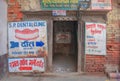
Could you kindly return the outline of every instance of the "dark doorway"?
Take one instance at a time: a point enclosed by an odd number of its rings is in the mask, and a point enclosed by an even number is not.
[[[53,35],[53,72],[57,72],[59,73],[64,72],[64,73],[68,72],[66,73],[71,72],[77,72],[77,64],[78,50],[77,33],[78,25],[77,21],[54,21],[53,24],[53,30],[54,28]]]

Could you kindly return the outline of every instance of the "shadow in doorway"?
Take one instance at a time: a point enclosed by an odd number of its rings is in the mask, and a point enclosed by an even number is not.
[[[66,73],[67,71],[67,73],[70,72],[77,72],[77,59],[78,53],[77,55],[78,51],[77,53],[78,50],[77,45],[77,28],[78,26],[77,21],[54,21],[54,29],[53,38],[54,36],[53,45],[54,45],[53,48],[53,72],[61,73],[62,72]]]

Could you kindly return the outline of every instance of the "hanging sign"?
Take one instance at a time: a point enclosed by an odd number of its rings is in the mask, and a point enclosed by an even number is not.
[[[8,59],[9,67],[9,72],[35,72],[33,71],[38,72],[44,72],[45,69],[44,64],[45,66],[44,62],[44,59],[42,58],[10,58]]]
[[[78,2],[78,0],[42,0],[41,4],[41,8],[44,10],[77,10]]]
[[[90,8],[91,2],[91,0],[79,0],[79,3],[78,1],[80,9],[83,10]]]
[[[53,16],[66,16],[66,10],[53,10],[52,13]]]
[[[42,56],[47,54],[47,28],[46,21],[25,21],[21,22],[12,22],[8,23],[8,34],[9,38],[8,36],[9,50],[9,57],[27,57],[38,56]]]
[[[111,10],[112,9],[112,5],[111,0],[91,0],[91,9],[94,10]]]
[[[100,55],[106,55],[106,24],[100,23],[96,23],[86,22],[85,25],[86,32],[85,30],[86,33],[85,34],[85,54]]]

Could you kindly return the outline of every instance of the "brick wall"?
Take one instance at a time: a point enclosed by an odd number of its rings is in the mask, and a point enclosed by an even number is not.
[[[116,1],[118,0],[112,0],[115,2],[111,2],[113,3],[113,10],[111,11],[107,14],[108,18],[107,25],[107,55],[105,56],[100,56],[90,55],[86,55],[86,69],[85,67],[86,72],[103,72],[105,68],[105,65],[109,65],[107,66],[108,68],[110,64],[112,66],[117,66],[119,64],[120,58],[120,23],[119,25],[120,19],[120,15],[118,14],[120,10],[117,9],[119,9],[118,6],[115,1]],[[24,0],[8,0],[8,21],[21,21],[23,17],[23,13],[21,11],[22,8],[25,7],[27,7],[23,9],[30,10],[32,9],[33,11],[35,7],[36,8],[35,6],[34,8],[34,5],[27,4],[27,2],[24,3],[24,6],[22,3],[22,7],[20,4],[24,1],[26,1]],[[27,1],[29,1],[29,0],[25,0]],[[26,5],[28,6],[25,6]],[[33,7],[30,7],[31,6]]]
[[[107,45],[107,55],[105,56],[96,56],[86,55],[86,72],[101,72],[105,71],[106,68],[108,70],[109,68],[109,71],[114,71],[118,66],[120,63],[120,23],[119,23],[120,21],[119,6],[118,6],[116,1],[118,0],[113,0],[112,4],[113,6],[112,12],[111,10],[107,15],[108,20],[107,23],[107,43],[106,41]]]
[[[21,11],[21,9],[20,0],[8,0],[8,19],[9,23],[11,21],[21,21],[23,17],[23,15]]]
[[[94,56],[90,55],[86,55],[86,67],[85,68],[86,72],[103,72],[105,68],[104,69],[104,65],[106,62],[105,56],[98,56],[92,55]]]

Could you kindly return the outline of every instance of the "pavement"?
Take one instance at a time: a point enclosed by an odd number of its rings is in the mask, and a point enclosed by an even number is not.
[[[37,75],[28,76],[24,75],[25,76],[21,75],[23,76],[17,75],[10,75],[6,76],[2,79],[0,81],[120,81],[120,80],[114,79],[109,79],[104,75],[97,75],[99,74],[95,75],[90,74],[84,75],[72,75],[63,74],[59,75],[58,76],[56,75],[57,76],[50,75],[52,76],[45,75],[47,76],[37,76],[39,75],[35,76]]]

